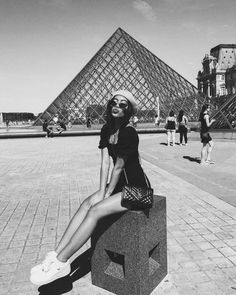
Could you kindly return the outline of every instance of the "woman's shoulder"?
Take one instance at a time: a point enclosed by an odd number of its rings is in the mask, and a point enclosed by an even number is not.
[[[102,134],[103,132],[107,132],[108,128],[107,124],[104,124],[101,129]]]
[[[123,128],[120,130],[121,137],[122,136],[128,137],[132,136],[130,137],[135,136],[137,136],[137,132],[135,128],[129,124],[127,125]]]

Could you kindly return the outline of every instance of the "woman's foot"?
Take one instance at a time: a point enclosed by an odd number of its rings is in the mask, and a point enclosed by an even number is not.
[[[47,284],[58,279],[68,275],[71,271],[70,261],[68,259],[67,262],[62,262],[57,259],[57,258],[48,266],[47,270],[45,267],[45,269],[41,268],[36,271],[32,273],[31,272],[30,280],[33,284],[38,285],[42,285]]]
[[[204,166],[210,164],[206,161],[200,161],[200,165]]]
[[[215,164],[215,162],[211,160],[207,160],[205,161],[209,164]]]
[[[51,251],[47,253],[45,258],[43,262],[40,264],[35,266],[31,269],[31,273],[37,272],[38,271],[42,269],[47,269],[52,262],[53,264],[53,262],[56,258],[57,257],[57,253],[55,251]]]

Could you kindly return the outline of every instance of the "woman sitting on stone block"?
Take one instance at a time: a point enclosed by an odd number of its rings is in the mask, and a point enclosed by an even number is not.
[[[138,135],[135,129],[128,124],[131,117],[137,111],[137,104],[132,94],[126,90],[120,90],[113,93],[112,98],[108,101],[106,123],[101,130],[99,147],[101,151],[100,186],[98,190],[90,196],[85,199],[70,222],[56,249],[48,253],[44,261],[31,269],[31,282],[37,285],[42,285],[53,281],[69,274],[71,270],[70,263],[71,256],[83,246],[91,236],[99,219],[108,215],[129,210],[121,205],[121,192],[128,179],[129,185],[132,185],[146,188],[150,185],[148,180],[144,173],[139,161],[138,145],[139,141]],[[114,164],[111,174],[110,180],[108,185],[108,180],[110,164],[110,156]]]

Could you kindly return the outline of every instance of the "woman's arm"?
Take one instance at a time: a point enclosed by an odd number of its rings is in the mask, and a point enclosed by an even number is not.
[[[118,156],[116,160],[116,162],[112,171],[111,178],[109,184],[109,185],[106,192],[105,197],[109,197],[112,193],[119,179],[121,173],[125,165],[125,163],[126,159]]]
[[[106,188],[109,172],[110,162],[110,158],[108,153],[108,149],[107,148],[103,148],[102,150],[101,148],[101,159],[100,176],[100,184],[99,191],[105,195]]]
[[[210,127],[215,121],[215,119],[210,120],[209,117],[210,116],[206,114],[204,117],[205,117],[205,119],[207,127]]]

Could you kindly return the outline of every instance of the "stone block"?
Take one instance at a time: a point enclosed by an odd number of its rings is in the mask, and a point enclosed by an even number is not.
[[[166,218],[166,198],[162,196],[154,196],[154,203],[151,209],[143,211],[129,211],[125,213],[112,215],[104,218],[99,222],[91,238],[91,244],[93,252],[91,263],[91,271],[92,283],[97,286],[119,295],[148,295],[154,290],[167,274],[167,241]]]

